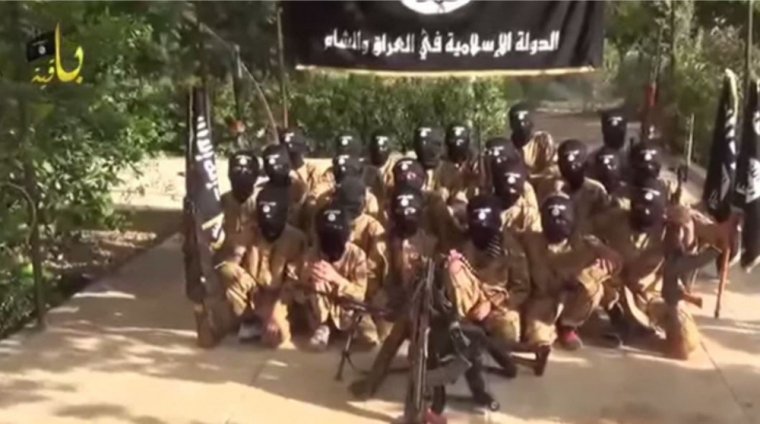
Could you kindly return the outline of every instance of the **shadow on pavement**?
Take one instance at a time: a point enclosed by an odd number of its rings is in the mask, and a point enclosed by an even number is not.
[[[365,402],[354,401],[346,388],[358,375],[347,368],[344,383],[332,380],[339,359],[337,348],[320,355],[289,349],[274,351],[241,345],[231,336],[213,351],[196,349],[190,306],[183,296],[179,237],[173,238],[97,283],[50,313],[50,328],[43,333],[28,333],[0,342],[0,422],[53,422],[55,418],[97,422],[116,420],[141,424],[188,423],[192,424],[323,422],[387,422],[401,413],[405,375],[390,376],[375,399]],[[676,362],[630,350],[608,350],[590,347],[576,353],[554,352],[545,377],[537,378],[524,371],[513,381],[489,375],[491,389],[502,405],[502,411],[479,417],[452,403],[450,422],[561,422],[571,424],[687,424],[736,424],[749,422],[728,388],[722,374],[740,375],[748,387],[760,379],[760,364],[724,364],[719,372],[705,352],[700,350],[690,362]],[[743,338],[757,338],[758,321],[724,321],[717,329],[705,329],[705,335],[733,349],[743,349]],[[357,355],[357,366],[368,370],[372,354]],[[460,381],[451,391],[458,394],[467,393]]]

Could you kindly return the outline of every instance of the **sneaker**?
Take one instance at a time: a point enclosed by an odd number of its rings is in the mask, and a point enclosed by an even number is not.
[[[260,340],[263,334],[263,329],[260,322],[256,321],[251,322],[243,322],[240,326],[238,332],[238,338],[240,342],[254,342]]]
[[[322,351],[326,350],[329,341],[330,333],[330,328],[326,325],[323,324],[318,327],[313,334],[309,341],[309,347],[316,351]]]
[[[559,340],[562,347],[570,351],[574,351],[580,349],[583,345],[582,341],[580,337],[574,328],[560,328],[559,331]]]

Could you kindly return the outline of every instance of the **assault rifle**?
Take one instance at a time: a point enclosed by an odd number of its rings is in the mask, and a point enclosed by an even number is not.
[[[391,364],[404,340],[410,339],[409,354],[410,370],[404,411],[403,423],[419,423],[427,410],[427,394],[432,395],[431,413],[441,414],[447,401],[445,387],[464,375],[476,403],[494,410],[500,407],[486,389],[483,373],[489,371],[511,378],[517,374],[516,364],[530,367],[537,376],[543,375],[550,351],[548,347],[535,348],[518,342],[507,344],[494,341],[480,327],[461,322],[435,278],[435,265],[431,259],[425,263],[425,272],[419,280],[405,313],[394,324],[391,332],[384,342],[367,377],[356,381],[349,388],[356,397],[364,399],[375,394],[390,369]],[[499,368],[488,368],[483,365],[482,356],[486,351],[497,363]],[[515,352],[532,353],[536,355],[536,360],[511,356]],[[452,359],[444,361],[445,357],[452,355]]]
[[[360,371],[354,364],[351,357],[352,346],[360,324],[363,319],[372,319],[372,316],[384,317],[390,314],[386,309],[375,307],[365,302],[358,301],[346,296],[339,296],[329,293],[314,290],[313,293],[331,300],[340,307],[344,309],[352,312],[351,321],[349,327],[347,339],[341,352],[341,358],[336,371],[335,380],[342,381],[346,362],[355,370]]]
[[[669,306],[674,307],[682,300],[701,308],[703,304],[702,298],[691,294],[684,290],[684,282],[689,275],[717,258],[719,252],[713,248],[706,249],[694,254],[687,254],[679,238],[679,228],[674,225],[667,225],[664,243],[665,252],[664,256],[662,297]]]
[[[209,312],[205,304],[206,290],[198,241],[195,208],[193,202],[186,196],[183,202],[182,232],[184,236],[183,253],[185,276],[185,289],[186,295],[194,305],[194,314],[197,336],[197,342],[200,347],[209,348],[213,347],[220,340],[211,324]]]
[[[432,305],[433,280],[435,276],[435,262],[429,258],[425,262],[423,274],[417,285],[412,300],[410,311],[410,336],[409,353],[410,371],[408,377],[403,417],[403,424],[425,424],[425,415],[427,411],[425,403],[426,376],[428,357],[428,333],[430,322],[430,313]]]
[[[684,342],[683,338],[684,332],[681,326],[686,324],[679,319],[680,315],[678,309],[680,301],[684,300],[694,304],[701,308],[702,304],[702,299],[686,292],[682,284],[684,280],[708,263],[715,261],[719,254],[717,250],[709,248],[695,254],[687,254],[679,239],[679,227],[671,224],[667,227],[664,241],[665,253],[663,268],[663,275],[662,296],[668,311],[664,325],[667,346],[669,352],[678,353]]]

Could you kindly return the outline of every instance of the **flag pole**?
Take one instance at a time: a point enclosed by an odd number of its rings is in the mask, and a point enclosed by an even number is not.
[[[745,93],[748,93],[749,87],[751,80],[752,47],[753,48],[752,42],[753,30],[753,4],[754,0],[748,0],[747,23],[747,30],[745,46],[745,52],[744,87]]]
[[[284,55],[284,41],[282,25],[282,7],[280,3],[276,4],[277,13],[276,17],[277,29],[278,57],[279,73],[279,81],[282,107],[282,124],[286,129],[288,126],[288,96],[286,80],[286,75]]]
[[[727,282],[730,254],[730,246],[726,246],[721,256],[720,261],[720,277],[716,302],[714,314],[714,318],[720,318],[722,299],[725,288]]]

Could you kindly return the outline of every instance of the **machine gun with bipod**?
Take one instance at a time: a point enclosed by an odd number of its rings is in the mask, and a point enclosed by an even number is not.
[[[517,373],[516,364],[528,367],[538,376],[543,375],[550,351],[549,347],[535,348],[519,343],[506,344],[493,341],[480,327],[463,322],[457,317],[436,277],[436,264],[429,258],[425,263],[425,271],[417,283],[406,312],[394,323],[392,331],[383,343],[367,376],[351,384],[350,390],[356,397],[365,399],[374,395],[391,369],[391,364],[401,346],[406,339],[410,340],[408,358],[410,363],[404,411],[401,423],[424,423],[428,413],[440,414],[445,407],[447,397],[445,387],[464,375],[475,403],[493,410],[499,409],[499,405],[487,391],[483,374],[486,370],[512,379]],[[483,365],[482,356],[487,352],[500,367],[487,367]],[[536,359],[520,358],[510,355],[515,352],[536,354]],[[453,354],[453,358],[443,363],[442,358]]]

